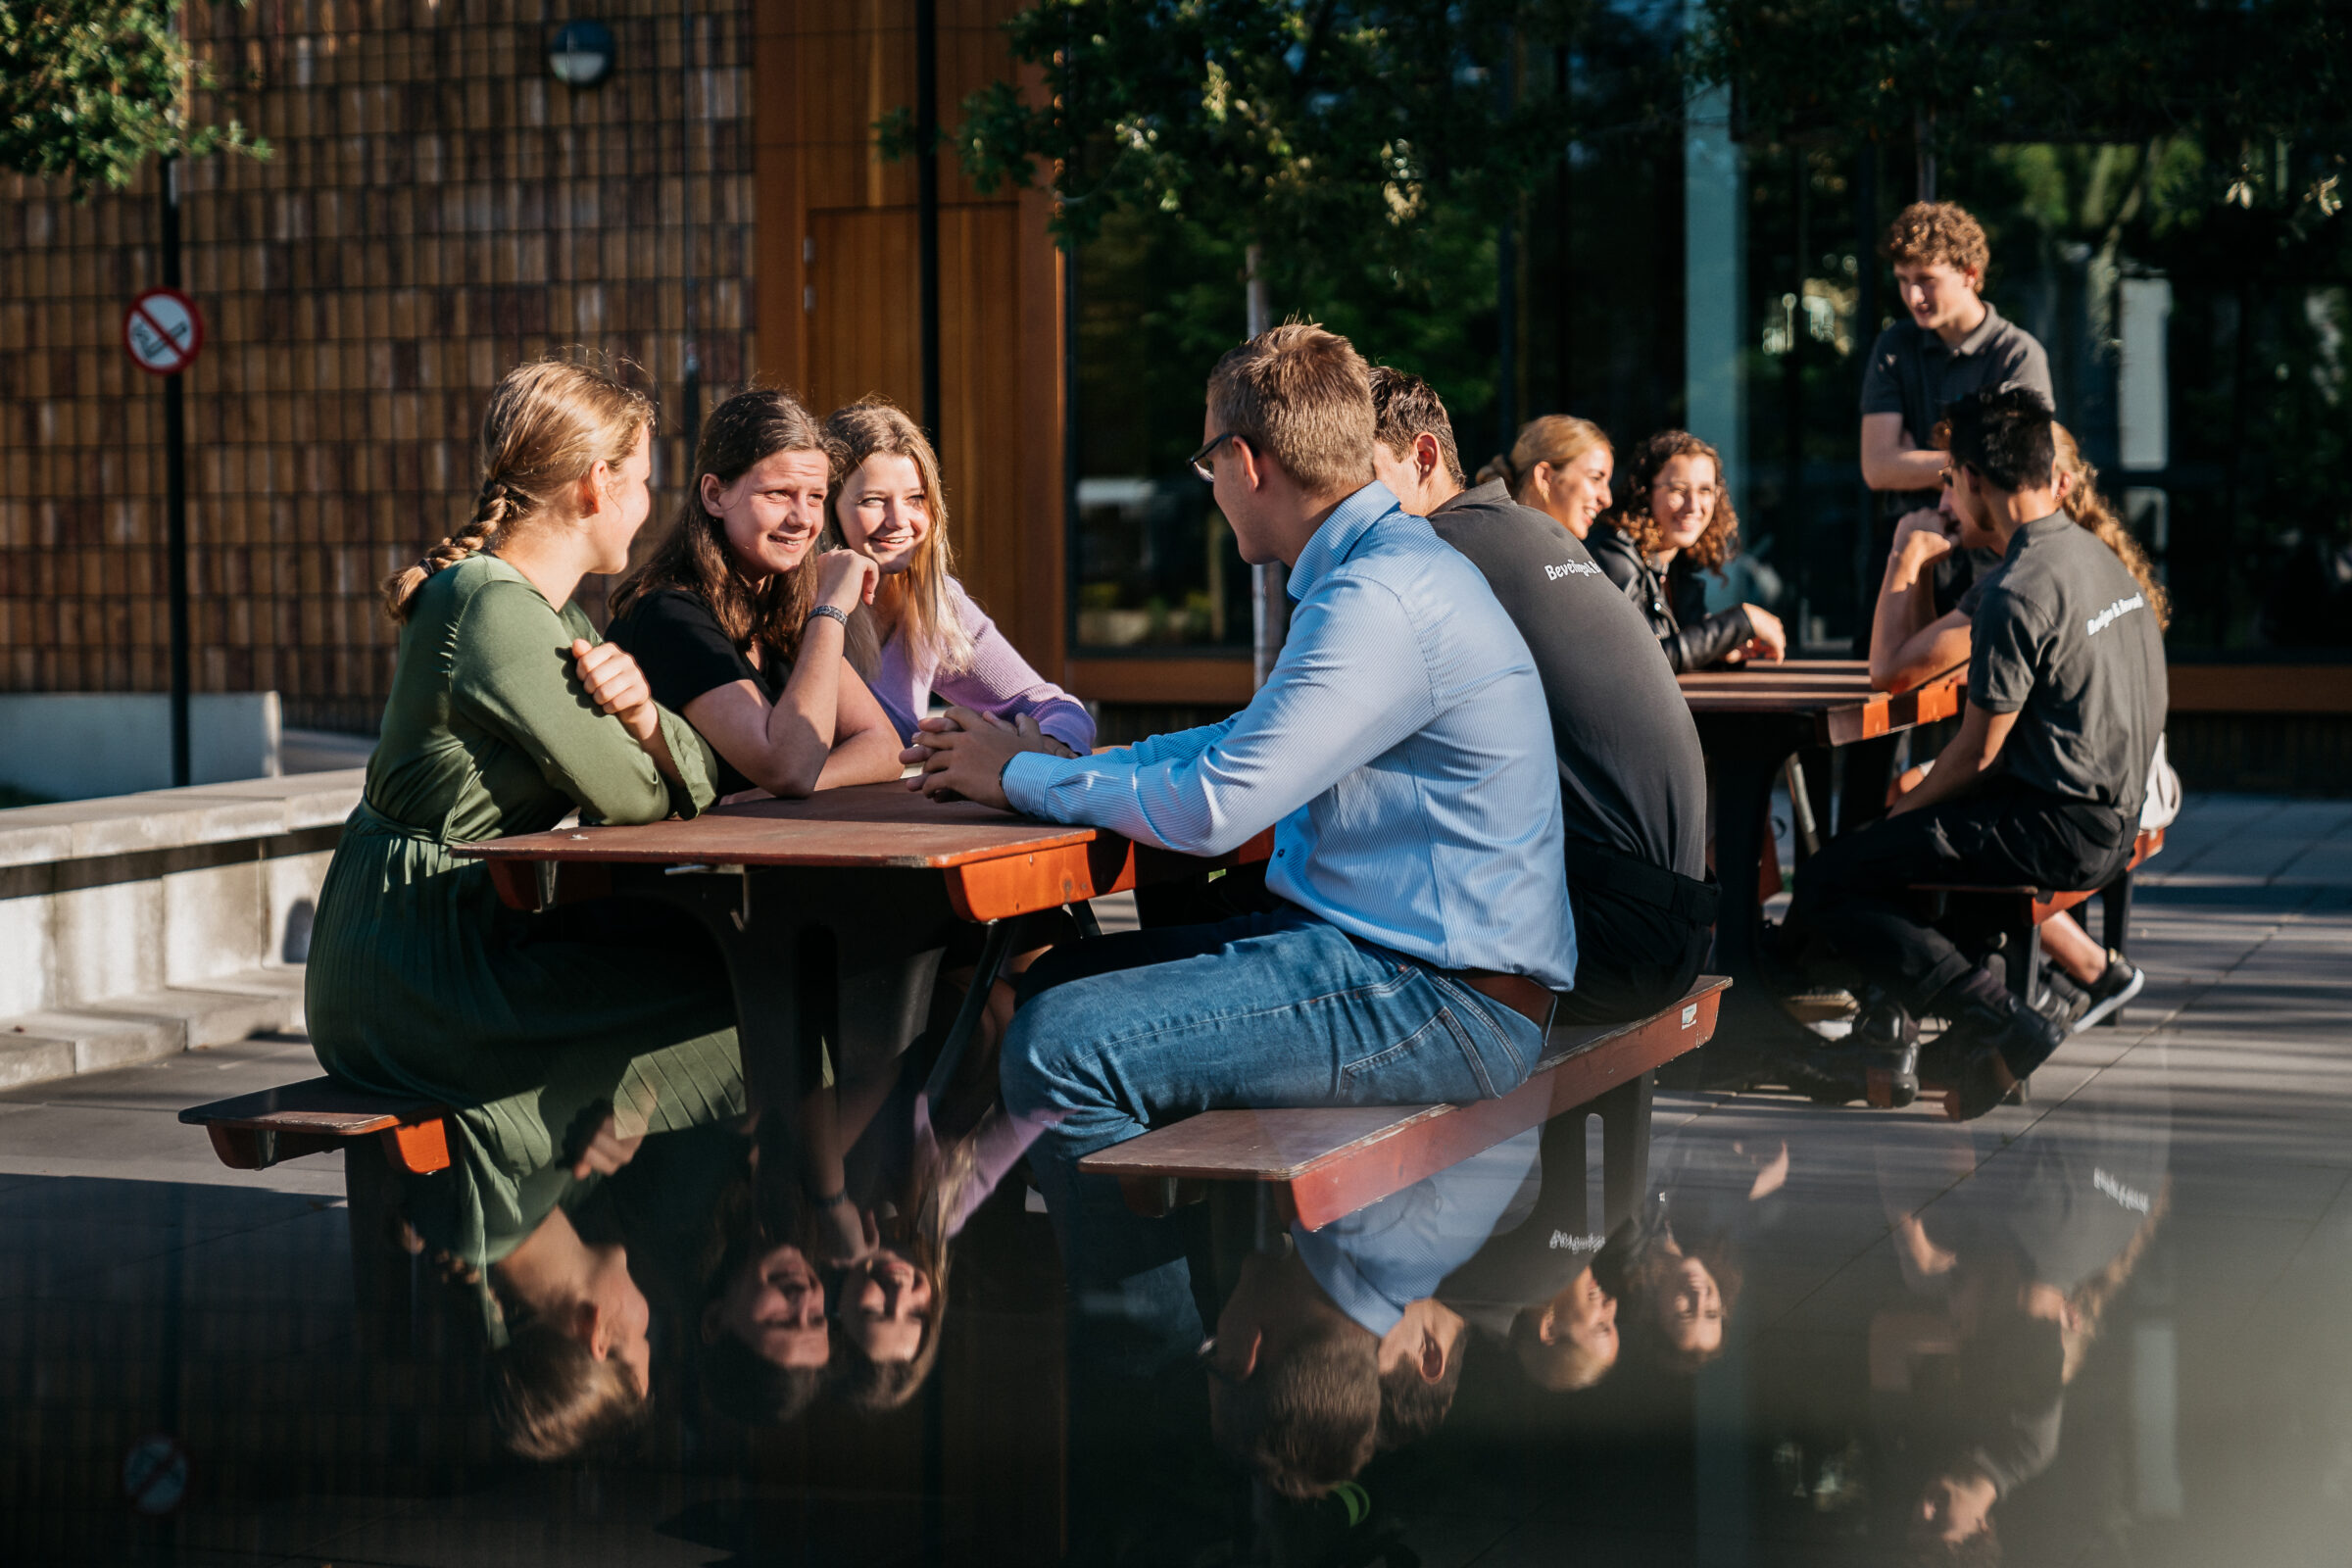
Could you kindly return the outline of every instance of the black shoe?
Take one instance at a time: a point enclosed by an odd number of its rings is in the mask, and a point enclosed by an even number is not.
[[[2023,1005],[2003,991],[1995,999],[1979,988],[1955,1008],[1957,1015],[1939,1043],[1939,1055],[1958,1064],[1949,1108],[1955,1119],[1973,1120],[1993,1108],[2052,1055],[2066,1035],[2040,1011]]]
[[[2111,1017],[2144,988],[2146,978],[2144,971],[2132,965],[2119,954],[2109,950],[2109,963],[2102,976],[2087,989],[2085,1008],[2071,1026],[2076,1031],[2086,1029]]]
[[[1898,1002],[1874,992],[1867,998],[1847,1041],[1863,1065],[1868,1102],[1877,1108],[1901,1108],[1914,1102],[1919,1095],[1919,1026]]]
[[[2088,995],[2068,976],[2053,967],[2045,974],[2043,985],[2034,1000],[2034,1007],[2064,1034],[2070,1034],[2078,1028],[2090,1004]]]

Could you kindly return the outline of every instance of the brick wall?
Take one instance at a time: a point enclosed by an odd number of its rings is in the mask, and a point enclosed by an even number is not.
[[[186,23],[222,76],[246,79],[238,114],[275,148],[270,161],[215,157],[182,170],[183,285],[206,313],[209,345],[187,379],[194,686],[199,690],[277,689],[288,723],[360,730],[374,726],[390,675],[392,635],[375,607],[375,584],[470,511],[472,435],[486,388],[518,361],[576,345],[636,361],[664,411],[656,485],[678,470],[689,245],[707,407],[752,365],[751,0],[692,0],[694,73],[681,80],[681,6],[666,0],[610,0],[592,13],[614,32],[618,63],[603,86],[574,91],[547,74],[545,44],[568,13],[525,0],[255,0],[251,7],[191,4]],[[0,178],[0,690],[162,690],[169,684],[160,383],[131,367],[119,345],[121,313],[134,292],[160,280],[154,184],[75,206],[58,188]]]

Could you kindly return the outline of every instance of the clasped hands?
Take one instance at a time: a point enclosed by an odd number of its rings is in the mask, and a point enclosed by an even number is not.
[[[918,739],[901,754],[901,763],[921,765],[922,773],[906,780],[907,787],[939,801],[967,799],[1006,810],[1011,809],[1002,787],[1002,773],[1013,757],[1028,751],[1068,759],[1077,756],[1067,745],[1044,733],[1034,717],[1024,712],[1009,721],[960,707],[951,707],[945,713],[927,716],[918,723]]]

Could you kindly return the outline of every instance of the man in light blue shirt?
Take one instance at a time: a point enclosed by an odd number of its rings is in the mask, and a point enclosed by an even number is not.
[[[1367,368],[1344,337],[1295,323],[1267,331],[1222,359],[1210,378],[1200,469],[1248,562],[1288,564],[1294,607],[1288,640],[1266,684],[1235,717],[1100,757],[1072,758],[960,712],[906,755],[928,769],[918,785],[1058,820],[1089,823],[1184,853],[1222,854],[1273,826],[1276,846],[1265,883],[1278,907],[1215,924],[1132,933],[1058,949],[1024,977],[1025,1001],[1003,1044],[1005,1105],[1054,1122],[1032,1153],[1075,1292],[1129,1291],[1134,1307],[1184,1314],[1181,1247],[1171,1227],[1133,1220],[1110,1181],[1078,1181],[1076,1160],[1161,1123],[1215,1106],[1416,1102],[1499,1096],[1519,1086],[1541,1054],[1553,993],[1573,986],[1576,945],[1561,876],[1562,821],[1547,708],[1529,649],[1476,568],[1371,478],[1374,415]]]

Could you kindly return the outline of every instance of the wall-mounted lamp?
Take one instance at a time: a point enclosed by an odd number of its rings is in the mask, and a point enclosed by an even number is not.
[[[552,38],[547,57],[551,74],[573,89],[598,85],[611,74],[616,52],[612,32],[604,24],[594,21],[575,21],[564,24]]]

